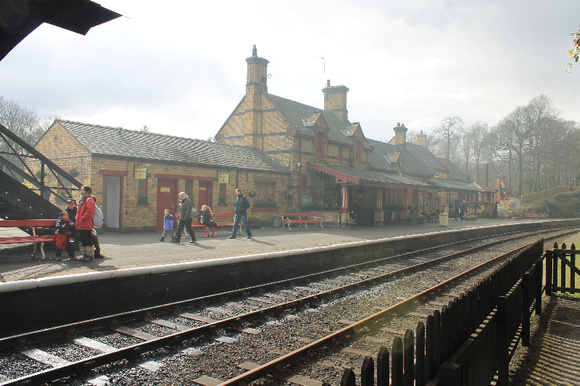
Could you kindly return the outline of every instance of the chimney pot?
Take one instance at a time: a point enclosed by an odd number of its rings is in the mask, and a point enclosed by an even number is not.
[[[329,78],[327,81],[327,87],[330,87],[331,84]]]

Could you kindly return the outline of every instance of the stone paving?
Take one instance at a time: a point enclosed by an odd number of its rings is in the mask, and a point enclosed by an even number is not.
[[[202,231],[196,231],[197,244],[190,244],[188,238],[182,237],[180,244],[159,241],[161,232],[127,234],[112,232],[103,232],[99,234],[104,259],[97,259],[89,263],[74,261],[55,261],[55,253],[53,245],[45,246],[47,260],[39,261],[39,255],[34,259],[29,258],[33,248],[31,244],[15,247],[0,245],[0,282],[86,272],[193,261],[207,260],[277,251],[286,251],[313,246],[321,246],[392,237],[420,233],[438,232],[463,228],[517,223],[530,221],[523,220],[479,219],[475,221],[456,221],[452,219],[445,228],[436,223],[430,223],[414,225],[398,225],[383,227],[360,227],[354,230],[346,230],[334,228],[319,228],[283,230],[270,227],[253,230],[253,239],[246,239],[244,232],[232,240],[228,239],[232,229],[219,228],[216,238],[205,238]],[[0,228],[0,236],[17,235],[25,235],[17,229]]]

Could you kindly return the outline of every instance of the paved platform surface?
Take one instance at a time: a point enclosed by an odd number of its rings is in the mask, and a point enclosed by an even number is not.
[[[419,233],[437,232],[462,228],[529,222],[530,220],[479,219],[475,221],[458,221],[451,219],[445,228],[436,223],[430,223],[415,225],[396,225],[384,227],[360,227],[354,230],[347,230],[332,228],[319,228],[284,230],[270,227],[253,230],[253,239],[247,239],[244,233],[233,240],[228,239],[232,230],[223,228],[218,230],[217,237],[204,238],[203,232],[196,232],[197,244],[189,244],[189,238],[182,237],[180,244],[159,241],[161,232],[125,234],[113,232],[103,232],[99,234],[104,259],[96,259],[92,262],[87,263],[76,261],[56,261],[54,246],[46,246],[46,260],[41,262],[39,253],[34,259],[30,258],[33,248],[32,244],[15,247],[0,246],[0,282],[95,271],[114,270],[124,268],[215,259],[226,257],[299,249],[304,247],[332,245],[356,241],[391,237]],[[0,228],[0,236],[17,235],[26,235],[18,229]],[[81,255],[77,250],[76,255]]]

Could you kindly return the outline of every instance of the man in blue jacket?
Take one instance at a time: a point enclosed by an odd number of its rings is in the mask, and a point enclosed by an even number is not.
[[[247,210],[250,206],[248,199],[243,195],[241,189],[237,188],[235,191],[236,197],[234,204],[234,210],[235,214],[234,219],[234,223],[232,233],[229,239],[236,239],[237,227],[241,220],[246,232],[247,239],[252,239],[252,233],[250,228],[247,222]]]

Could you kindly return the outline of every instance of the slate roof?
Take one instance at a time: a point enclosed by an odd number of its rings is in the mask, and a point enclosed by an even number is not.
[[[447,191],[486,191],[482,188],[476,183],[462,184],[455,181],[443,179],[438,179],[431,182],[431,186]]]
[[[290,173],[289,169],[280,162],[260,150],[249,147],[235,146],[193,139],[132,130],[95,125],[58,119],[54,122],[61,125],[93,155],[138,159],[172,163],[192,164],[216,167],[282,173]]]
[[[334,112],[328,111],[270,94],[265,94],[278,111],[283,115],[285,119],[291,127],[308,134],[313,134],[311,127],[315,122],[312,120],[322,116],[329,128],[328,135],[328,139],[335,142],[348,145],[352,145],[352,135],[349,131],[352,125],[348,120],[344,121],[337,116]],[[365,147],[369,147],[369,142],[365,141]]]
[[[470,179],[468,175],[463,172],[460,168],[458,168],[456,164],[449,160],[444,159],[442,158],[438,158],[440,162],[446,165],[446,166],[450,171],[449,175],[449,179],[459,181],[465,182],[469,182]]]

